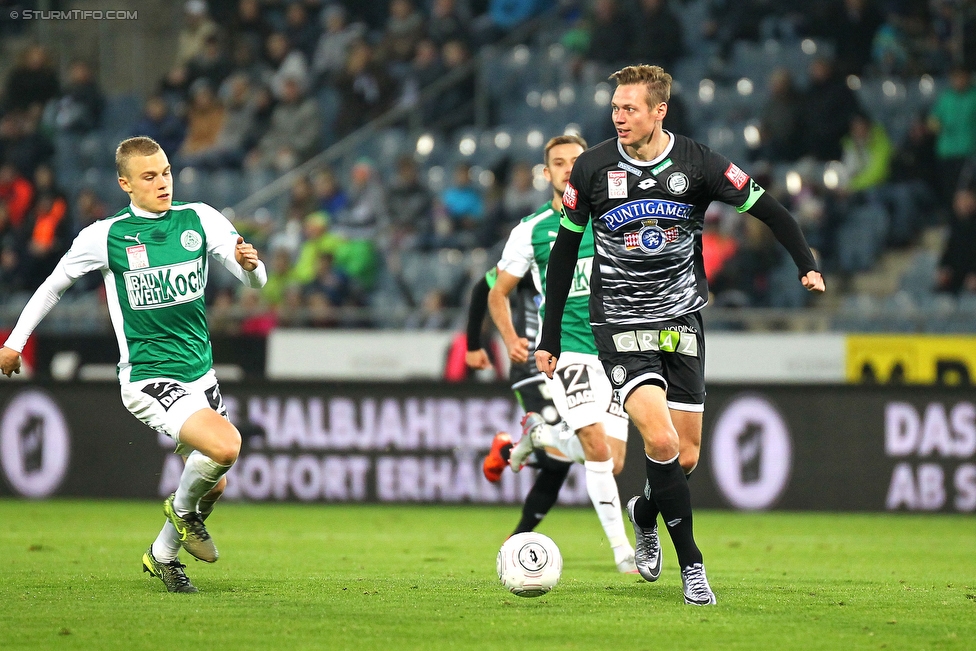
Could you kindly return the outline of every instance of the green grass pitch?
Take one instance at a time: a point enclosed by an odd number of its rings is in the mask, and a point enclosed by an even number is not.
[[[495,577],[495,554],[519,514],[509,507],[333,506],[222,504],[208,523],[222,555],[214,566],[186,559],[188,573],[201,592],[194,595],[168,594],[159,581],[141,572],[141,556],[163,521],[160,503],[112,501],[0,501],[0,649],[215,649],[668,649],[976,649],[976,521],[970,516],[700,512],[694,523],[719,606],[708,608],[684,606],[673,549],[666,540],[664,573],[655,585],[617,572],[593,511],[556,507],[539,529],[559,544],[565,561],[561,582],[549,595],[533,599],[516,598],[502,588]]]

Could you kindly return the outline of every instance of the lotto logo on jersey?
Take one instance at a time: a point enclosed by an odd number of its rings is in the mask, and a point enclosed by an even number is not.
[[[205,285],[202,257],[191,261],[165,266],[124,272],[123,276],[129,305],[134,310],[153,309],[186,303],[203,297]]]
[[[739,190],[742,190],[750,178],[749,175],[735,165],[730,163],[729,167],[725,173],[726,178]]]
[[[611,170],[607,172],[608,192],[608,197],[612,199],[617,198],[628,198],[627,177],[627,172],[622,170]]]
[[[567,182],[564,192],[562,200],[563,205],[571,209],[577,209],[578,194],[576,188],[571,183]]]

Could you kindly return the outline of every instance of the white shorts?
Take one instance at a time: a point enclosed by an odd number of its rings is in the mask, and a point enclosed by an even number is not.
[[[227,414],[220,392],[215,373],[212,369],[198,379],[187,383],[168,378],[155,378],[122,384],[121,395],[124,406],[138,419],[152,428],[168,436],[178,444],[180,430],[189,417],[198,411],[205,409],[212,409],[226,418]]]
[[[607,436],[624,441],[628,438],[629,418],[616,398],[613,388],[597,355],[569,352],[563,352],[558,359],[556,370],[552,380],[546,379],[555,406],[559,413],[573,431],[599,422],[603,424]]]

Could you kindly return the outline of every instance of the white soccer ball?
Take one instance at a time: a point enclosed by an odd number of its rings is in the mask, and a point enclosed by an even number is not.
[[[497,556],[496,567],[500,582],[513,594],[523,597],[536,597],[548,593],[557,583],[560,577],[562,568],[562,557],[556,544],[547,536],[534,532],[526,532],[513,535],[503,544]]]

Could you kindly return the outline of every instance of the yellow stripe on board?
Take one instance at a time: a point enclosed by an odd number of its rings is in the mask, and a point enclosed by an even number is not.
[[[855,383],[883,383],[938,384],[954,386],[976,383],[976,337],[957,336],[905,335],[847,335],[846,380]]]

